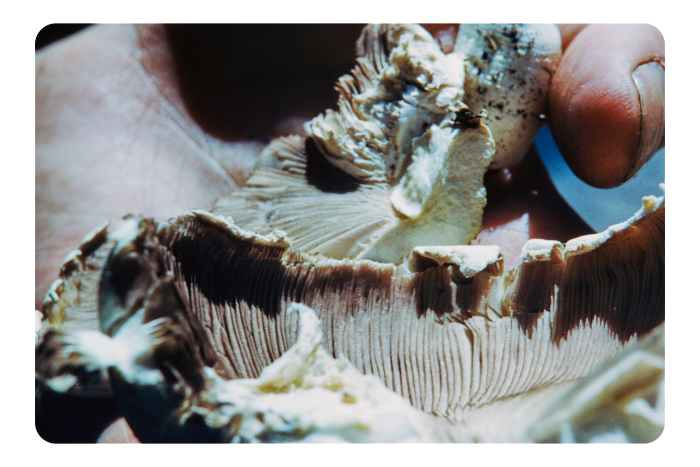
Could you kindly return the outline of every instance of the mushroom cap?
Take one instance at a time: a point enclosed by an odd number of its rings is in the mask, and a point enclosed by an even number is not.
[[[95,332],[99,337],[47,335],[39,350],[39,358],[56,354],[48,350],[65,344],[90,365],[112,368],[112,387],[130,424],[141,441],[249,441],[254,432],[257,441],[339,439],[346,440],[501,441],[552,440],[571,427],[582,440],[598,439],[585,422],[588,406],[604,412],[606,394],[619,393],[644,382],[638,397],[648,401],[663,389],[663,365],[658,356],[659,327],[665,318],[663,237],[665,226],[664,198],[649,197],[634,218],[593,239],[589,235],[549,249],[575,254],[534,254],[530,244],[523,249],[524,262],[515,274],[504,271],[498,250],[483,247],[417,248],[413,252],[414,272],[389,264],[370,261],[316,258],[294,250],[283,236],[261,236],[236,227],[229,219],[196,210],[164,225],[127,218],[130,228],[116,228],[111,239],[120,247],[113,250],[104,269],[115,271],[109,280],[118,285],[134,275],[148,284],[132,284],[131,291],[147,290],[140,307],[112,305],[134,296],[110,285],[100,287],[100,303],[110,304],[111,323],[121,323],[111,336]],[[391,400],[384,414],[405,429],[392,438],[386,438],[389,427],[372,417],[367,439],[340,429],[342,416],[348,427],[366,415],[347,410],[348,402],[371,412],[385,397]],[[413,429],[424,421],[387,393],[392,390],[422,412],[450,422],[420,436]],[[644,419],[644,436],[631,430],[627,435],[632,442],[659,433],[653,413]],[[480,248],[482,263],[464,264],[465,250]],[[510,419],[517,409],[519,429],[507,430],[493,421]],[[633,348],[622,363],[608,362],[624,347]],[[302,413],[312,399],[320,406],[304,420]],[[313,319],[300,317],[304,305],[314,310]],[[259,425],[250,414],[252,407],[264,415]],[[640,338],[653,334],[653,352]],[[314,332],[304,328],[302,321],[315,319]],[[566,407],[569,418],[557,416],[555,407]],[[115,267],[129,257],[135,268]],[[617,409],[623,414],[633,411],[626,402]],[[651,377],[635,384],[642,370]],[[608,288],[595,293],[605,276]],[[547,425],[546,436],[533,427]],[[618,375],[623,383],[615,384],[610,375]]]

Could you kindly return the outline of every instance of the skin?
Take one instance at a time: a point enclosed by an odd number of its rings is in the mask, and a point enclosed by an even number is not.
[[[245,26],[223,28],[108,25],[89,28],[36,53],[36,147],[35,308],[40,310],[44,294],[56,276],[63,258],[76,247],[87,232],[107,219],[114,221],[130,212],[165,220],[193,208],[209,209],[217,197],[241,187],[268,137],[300,132],[300,123],[335,105],[334,81],[354,65],[354,42],[362,27],[354,25],[308,28],[283,27],[281,35]],[[653,26],[561,25],[564,49],[563,61],[553,78],[548,117],[555,139],[572,170],[585,181],[599,187],[615,186],[630,178],[663,142],[663,68],[644,75],[645,98],[641,101],[632,74],[640,63],[664,63],[664,40]],[[484,217],[484,228],[496,227],[529,212],[532,237],[566,240],[591,231],[557,194],[533,152],[520,166],[486,175],[490,202]],[[124,420],[116,420],[113,411],[106,411],[101,442],[136,442]],[[457,34],[453,25],[425,25],[432,34]],[[242,57],[261,57],[257,62],[231,59],[236,52]],[[58,423],[69,423],[62,414]]]

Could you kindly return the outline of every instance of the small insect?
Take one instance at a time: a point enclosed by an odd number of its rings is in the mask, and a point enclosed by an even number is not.
[[[477,128],[480,124],[480,119],[487,116],[486,112],[483,109],[479,114],[475,114],[467,108],[464,108],[457,111],[454,119],[453,126],[461,126],[467,128]]]
[[[494,52],[497,52],[498,50],[497,42],[496,42],[493,34],[485,36],[491,48]]]

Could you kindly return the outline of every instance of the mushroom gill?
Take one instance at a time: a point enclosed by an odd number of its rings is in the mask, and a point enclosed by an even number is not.
[[[485,170],[519,161],[539,126],[550,75],[559,58],[559,37],[554,26],[500,25],[463,27],[452,54],[444,54],[428,33],[416,26],[368,26],[358,41],[358,67],[339,82],[339,111],[329,111],[306,124],[307,137],[278,138],[266,148],[243,189],[219,199],[211,212],[193,211],[164,223],[129,215],[113,228],[97,228],[66,261],[45,302],[36,351],[36,377],[55,391],[88,395],[112,393],[137,437],[144,442],[341,440],[350,441],[564,441],[573,428],[579,441],[596,439],[587,417],[593,413],[630,411],[630,404],[605,402],[621,391],[610,375],[618,375],[624,390],[648,399],[663,376],[663,359],[658,356],[664,320],[664,198],[647,197],[634,217],[601,233],[561,242],[533,239],[525,245],[517,268],[506,268],[503,253],[495,245],[468,245],[481,230]],[[628,430],[630,440],[646,440],[659,430],[652,415],[644,432]]]
[[[197,439],[230,441],[240,435],[236,428],[207,421],[218,414],[216,382],[258,378],[298,342],[299,315],[291,312],[298,302],[315,310],[320,321],[320,344],[331,357],[348,361],[361,373],[375,375],[384,385],[422,411],[448,421],[436,439],[474,440],[473,422],[486,407],[508,407],[512,397],[543,398],[536,407],[542,409],[551,398],[663,322],[663,287],[659,292],[657,271],[663,271],[663,237],[664,211],[662,199],[647,198],[647,207],[626,223],[601,234],[572,240],[565,245],[533,241],[522,250],[525,262],[516,274],[504,270],[498,247],[476,246],[415,248],[411,271],[402,266],[363,260],[337,260],[313,257],[293,250],[286,239],[276,234],[264,236],[241,230],[224,218],[196,210],[161,226],[145,219],[127,218],[112,237],[117,244],[104,267],[99,299],[103,328],[117,347],[130,338],[134,349],[130,360],[102,360],[87,338],[73,340],[57,333],[46,335],[37,357],[43,359],[42,348],[70,347],[91,368],[112,368],[112,385],[124,413],[139,439],[154,441]],[[126,289],[110,272],[127,268],[140,283]],[[134,402],[144,395],[156,391],[163,400],[156,404]],[[629,310],[643,290],[654,290],[637,309]],[[604,294],[591,293],[602,280],[611,285]],[[180,432],[166,427],[172,417],[185,427]],[[62,366],[57,374],[41,374],[48,381],[64,378]],[[164,424],[155,426],[144,421],[155,419]]]

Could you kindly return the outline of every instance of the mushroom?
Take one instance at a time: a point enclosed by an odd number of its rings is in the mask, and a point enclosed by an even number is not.
[[[218,200],[212,212],[192,211],[165,223],[130,215],[113,228],[99,227],[67,259],[45,302],[36,351],[36,377],[57,392],[114,394],[127,421],[141,441],[511,441],[596,440],[599,434],[590,417],[611,412],[646,421],[623,427],[627,440],[648,440],[659,434],[659,414],[637,402],[655,399],[663,385],[664,257],[665,198],[647,197],[635,216],[600,233],[561,242],[532,239],[523,247],[520,266],[506,269],[503,252],[494,245],[468,245],[478,235],[485,198],[482,175],[497,156],[507,163],[522,157],[522,149],[499,153],[494,141],[507,141],[509,128],[523,120],[517,112],[501,126],[487,127],[483,101],[467,99],[478,79],[468,78],[485,46],[496,49],[484,59],[496,77],[505,59],[529,83],[545,82],[559,55],[548,28],[513,25],[462,29],[453,53],[445,55],[426,32],[415,26],[369,26],[358,42],[359,64],[351,77],[340,78],[340,112],[329,111],[306,125],[309,137],[277,139],[265,150],[244,188]],[[517,139],[533,136],[539,122],[532,118]],[[505,93],[492,78],[491,94]]]
[[[545,106],[551,71],[560,60],[559,35],[556,26],[484,25],[470,32],[481,42],[479,46],[468,43],[461,32],[453,53],[444,54],[435,40],[418,25],[374,25],[366,28],[357,43],[358,64],[351,74],[338,80],[339,111],[327,111],[306,124],[307,138],[295,137],[274,141],[261,156],[244,188],[218,200],[211,212],[232,217],[241,228],[265,233],[282,228],[298,250],[337,258],[357,258],[400,264],[416,246],[469,244],[479,233],[486,194],[483,184],[484,174],[497,156],[496,166],[523,158],[542,122],[538,118],[522,119],[520,107],[539,114]],[[479,95],[490,99],[493,93],[502,112],[489,118],[490,110],[479,98],[467,107],[468,95]],[[484,77],[475,78],[476,67],[494,78],[486,92]],[[492,45],[490,62],[480,58],[486,53],[483,41]],[[485,126],[481,119],[491,119],[499,124]],[[505,74],[499,85],[495,80]]]

